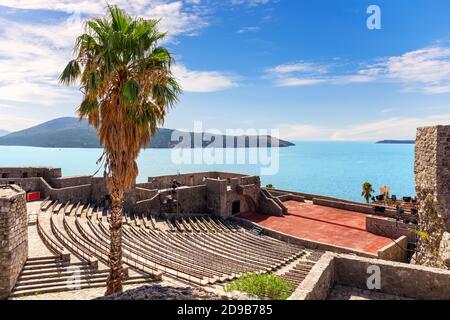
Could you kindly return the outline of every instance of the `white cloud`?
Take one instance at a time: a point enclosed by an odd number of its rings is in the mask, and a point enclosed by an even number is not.
[[[6,114],[0,113],[0,129],[6,130],[11,132],[31,127],[38,124],[39,122],[38,120],[26,117],[17,116]]]
[[[306,124],[294,124],[284,123],[279,126],[280,135],[283,139],[292,140],[329,140],[330,136],[332,132],[330,128],[325,128],[325,127]]]
[[[260,27],[255,26],[251,26],[249,27],[244,27],[238,30],[237,32],[238,34],[247,33],[251,33],[258,32],[260,31]]]
[[[445,82],[450,80],[450,48],[438,47],[432,47],[409,52],[401,56],[392,57],[387,60],[387,72],[390,77],[406,82],[438,83]]]
[[[325,66],[311,63],[307,63],[301,62],[299,63],[294,63],[278,65],[278,66],[266,69],[267,74],[268,73],[277,74],[287,74],[299,72],[308,73],[325,73],[327,72],[327,68]]]
[[[375,64],[369,64],[365,67],[354,70],[348,70],[343,73],[336,72],[332,73],[334,64],[300,63],[283,64],[270,68],[266,69],[266,74],[273,78],[276,86],[300,86],[318,84],[329,84],[340,85],[357,83],[380,82],[402,83],[404,86],[403,92],[420,92],[428,94],[441,94],[450,92],[450,47],[430,47],[408,52],[400,56],[395,56],[378,60]]]
[[[400,140],[415,140],[416,128],[424,126],[443,125],[450,124],[450,113],[443,114],[432,115],[425,117],[393,117],[375,121],[353,125],[346,127],[336,128],[299,123],[284,123],[279,126],[280,131],[280,135],[283,139],[294,140],[325,140],[348,141],[376,141],[389,139]]]
[[[265,71],[267,77],[273,79],[275,85],[281,87],[286,87],[305,86],[321,84],[334,84],[365,83],[373,80],[372,76],[371,76],[366,73],[360,72],[353,74],[349,74],[335,75],[331,74],[334,64],[327,65],[322,63],[298,62],[296,63],[292,63],[282,64],[274,67],[268,68]]]
[[[234,77],[229,75],[214,71],[200,71],[190,70],[183,65],[179,64],[174,66],[173,67],[173,72],[175,76],[179,81],[184,91],[191,92],[211,92],[224,90],[229,88],[236,87],[237,83],[234,81]]]
[[[330,138],[333,140],[344,140],[367,141],[373,141],[387,139],[393,139],[402,140],[415,138],[416,130],[417,127],[437,125],[450,124],[450,114],[442,114],[440,115],[433,115],[426,117],[419,118],[413,117],[395,117],[377,121],[356,125],[346,128],[339,129],[332,134]]]
[[[159,0],[150,1],[140,0],[115,0],[106,2],[103,0],[81,0],[77,1],[69,0],[39,1],[33,0],[4,0],[1,5],[20,9],[49,10],[63,12],[75,15],[79,14],[88,16],[105,14],[106,3],[115,4],[124,9],[133,16],[137,15],[146,18],[154,18],[161,19],[160,25],[161,31],[168,31],[171,37],[182,34],[191,34],[203,28],[208,25],[206,17],[207,13],[207,7],[201,5],[201,1],[189,1],[185,2],[181,1]],[[64,35],[52,34],[50,35],[65,39]]]
[[[6,102],[26,103],[41,106],[47,106],[76,105],[80,100],[80,92],[75,88],[68,88],[58,84],[57,79],[66,64],[72,57],[72,50],[76,37],[83,31],[83,22],[80,18],[80,14],[85,17],[104,14],[105,8],[105,1],[74,1],[58,0],[51,3],[42,1],[24,0],[4,0],[1,5],[22,9],[43,9],[69,13],[66,19],[55,21],[24,22],[18,23],[11,20],[0,19],[0,68],[1,72],[0,85],[0,99]],[[162,30],[169,30],[171,35],[190,34],[206,26],[207,22],[204,18],[202,9],[198,9],[199,1],[190,1],[189,10],[182,1],[127,1],[110,1],[127,9],[130,13],[149,18],[162,18],[161,22]],[[183,65],[174,66],[174,73],[178,75],[185,91],[202,92],[210,92],[236,86],[235,82],[228,76],[219,72],[190,70]]]
[[[276,85],[280,87],[288,87],[303,86],[314,85],[322,83],[327,81],[324,79],[316,79],[306,78],[286,77],[281,77],[275,81]]]
[[[58,24],[46,26],[41,24],[35,24],[17,23],[5,20],[0,20],[0,25],[4,28],[0,32],[0,69],[2,73],[0,84],[0,98],[3,100],[44,105],[53,105],[74,100],[78,97],[78,93],[70,89],[57,84],[57,77],[71,56],[70,48],[73,44],[76,34],[81,32],[81,23],[68,25],[65,21]]]
[[[271,0],[231,0],[232,4],[237,5],[246,5],[250,7],[254,7],[260,5],[268,4]]]

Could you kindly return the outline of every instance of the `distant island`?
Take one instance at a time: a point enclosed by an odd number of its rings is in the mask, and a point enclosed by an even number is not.
[[[87,120],[82,120],[72,117],[64,117],[55,119],[24,130],[19,131],[0,136],[0,145],[7,146],[27,146],[40,147],[63,148],[101,148],[95,129],[88,124]],[[246,148],[255,144],[253,141],[258,141],[257,146],[268,147],[276,146],[281,147],[286,147],[293,146],[293,143],[270,136],[224,136],[220,135],[213,137],[206,133],[198,133],[179,131],[171,129],[159,128],[157,133],[148,146],[150,148],[172,148],[176,147],[195,148],[221,146],[225,145],[229,148],[239,147]],[[171,140],[175,137],[179,138],[176,140]],[[228,142],[222,144],[221,141]],[[186,136],[189,140],[185,140]]]
[[[375,142],[378,144],[415,144],[415,140],[383,140]]]

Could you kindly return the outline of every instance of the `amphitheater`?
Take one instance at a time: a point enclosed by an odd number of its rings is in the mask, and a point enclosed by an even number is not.
[[[151,177],[144,183],[137,183],[126,196],[123,217],[123,257],[125,290],[145,285],[161,284],[165,286],[200,288],[216,293],[225,294],[222,286],[248,272],[272,272],[291,282],[295,290],[289,299],[450,299],[450,271],[444,268],[432,268],[409,263],[414,261],[412,253],[417,241],[416,229],[417,217],[411,212],[404,213],[400,220],[393,208],[385,208],[381,211],[372,205],[317,195],[261,187],[259,177],[223,172],[203,172]],[[19,299],[90,299],[104,295],[108,269],[110,202],[104,178],[88,176],[64,177],[60,168],[31,167],[27,168],[0,168],[0,234],[2,241],[0,249],[0,298]],[[368,290],[369,271],[374,265],[380,270],[381,286],[375,290]],[[416,150],[416,161],[423,165],[420,151]],[[416,187],[421,185],[420,176],[416,172]],[[447,135],[450,139],[450,129],[443,127]]]

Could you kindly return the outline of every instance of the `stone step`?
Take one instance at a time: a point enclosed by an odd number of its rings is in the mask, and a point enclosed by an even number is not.
[[[38,261],[49,260],[53,259],[55,261],[61,260],[59,256],[43,256],[41,257],[30,257],[27,259],[27,263],[29,261]]]
[[[61,271],[57,271],[49,273],[41,274],[43,273],[27,275],[22,275],[20,276],[18,281],[24,281],[41,279],[45,277],[47,279],[62,277],[64,277],[73,275],[74,270],[65,270]],[[79,269],[76,271],[80,271],[80,276],[82,276],[97,274],[109,274],[109,270],[101,270],[83,269]]]
[[[10,296],[12,298],[16,297],[20,297],[32,295],[37,295],[47,293],[55,293],[69,291],[70,291],[93,288],[105,287],[105,283],[89,283],[91,284],[86,283],[82,284],[76,289],[70,288],[66,285],[52,287],[37,289],[39,290],[33,289],[23,289],[15,291],[12,292]]]
[[[48,293],[53,293],[85,289],[94,288],[99,288],[106,287],[106,278],[104,281],[87,283],[80,283],[80,286],[75,289],[71,288],[66,285],[54,286],[45,288],[37,289],[39,290],[33,289],[25,288],[18,290],[13,291],[10,296],[11,298],[18,297]],[[132,276],[123,282],[124,285],[144,283],[156,281],[153,278],[144,276]]]
[[[73,264],[68,264],[61,266],[57,266],[45,268],[38,268],[30,270],[22,270],[21,275],[27,275],[40,274],[44,275],[47,273],[57,272],[61,272],[73,270]],[[97,269],[93,269],[90,265],[79,265],[81,266],[76,266],[81,270],[95,270]]]
[[[27,259],[26,263],[25,263],[24,267],[31,266],[36,266],[40,265],[45,266],[53,264],[57,264],[64,263],[64,261],[59,258],[50,258],[46,259],[38,260],[33,260]]]
[[[312,268],[313,267],[307,266],[296,266],[291,270],[300,271],[304,271],[309,272]]]
[[[49,281],[43,283],[39,283],[31,282],[27,284],[20,284],[16,286],[16,289],[14,289],[14,292],[18,292],[22,290],[34,290],[39,291],[40,289],[44,289],[52,287],[56,287],[67,286],[70,291],[70,286],[68,286],[68,282],[69,276],[68,278],[56,279],[49,279]],[[102,274],[97,276],[93,276],[89,278],[81,278],[79,282],[75,283],[69,282],[72,283],[72,286],[76,286],[86,284],[103,283],[101,284],[105,285],[107,279],[107,275]]]
[[[52,286],[59,283],[67,283],[68,280],[73,279],[74,273],[69,273],[64,276],[56,277],[49,277],[45,276],[38,279],[25,279],[19,278],[16,284],[16,288],[21,289],[19,288],[26,287],[32,287],[38,285]],[[79,274],[80,281],[93,281],[99,279],[107,279],[109,273],[93,273],[89,272],[87,273]]]
[[[51,268],[64,267],[68,265],[79,266],[89,265],[89,263],[87,262],[75,262],[71,263],[68,261],[61,260],[59,261],[51,261],[46,262],[46,261],[42,262],[36,261],[27,262],[23,268],[22,270],[29,271],[27,270],[32,270],[44,268]]]

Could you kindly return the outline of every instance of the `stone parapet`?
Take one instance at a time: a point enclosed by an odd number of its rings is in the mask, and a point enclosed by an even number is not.
[[[17,279],[26,261],[28,253],[28,236],[27,231],[28,225],[25,192],[16,185],[10,185],[8,186],[0,186],[0,299],[7,298],[16,284]]]
[[[419,210],[419,227],[426,235],[419,246],[418,259],[418,263],[427,265],[438,266],[445,266],[445,261],[449,254],[447,241],[444,236],[446,232],[450,232],[450,125],[440,126],[422,127],[417,129],[415,152],[415,186],[420,205]],[[435,257],[435,251],[439,252],[439,257]]]

